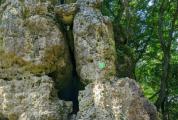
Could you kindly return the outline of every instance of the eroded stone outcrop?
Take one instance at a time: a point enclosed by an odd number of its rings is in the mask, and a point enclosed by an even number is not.
[[[34,0],[7,0],[1,5],[0,9],[1,11],[0,16],[0,115],[4,117],[0,119],[7,118],[10,120],[63,120],[67,119],[69,113],[71,112],[72,104],[59,100],[57,93],[61,89],[70,81],[72,74],[72,66],[69,53],[68,47],[63,34],[59,28],[58,23],[55,21],[53,8],[57,1],[53,0],[48,0],[41,2]]]
[[[73,20],[76,13],[77,13],[78,7],[76,3],[71,3],[73,4],[64,4],[57,6],[56,6],[54,10],[57,18],[63,22],[63,24],[65,24],[69,25],[73,24]]]
[[[81,77],[81,81],[88,85],[85,88],[85,90],[80,92],[79,99],[79,105],[80,109],[77,115],[77,120],[156,120],[156,110],[154,106],[145,99],[138,85],[135,81],[127,78],[123,79],[118,79],[116,75],[115,63],[116,55],[115,47],[112,30],[112,25],[109,19],[101,14],[99,7],[102,1],[103,0],[78,0],[77,3],[79,5],[80,11],[76,15],[74,19],[74,27],[73,25],[74,38],[75,54],[77,66],[77,71],[80,77]]]
[[[70,57],[67,44],[65,40],[64,36],[58,26],[52,15],[54,11],[51,11],[53,5],[51,1],[40,2],[34,1],[29,1],[18,0],[14,1],[5,1],[9,3],[5,8],[2,15],[0,29],[1,33],[0,34],[1,43],[0,41],[1,50],[6,54],[14,54],[14,56],[17,56],[24,60],[28,64],[24,65],[27,70],[34,74],[53,74],[54,79],[59,87],[62,84],[70,79],[72,66],[71,64]]]
[[[115,45],[113,35],[112,25],[108,17],[103,16],[99,10],[102,0],[77,0],[77,3],[59,5],[57,0],[46,0],[42,1],[30,0],[7,0],[0,6],[0,119],[19,120],[69,120],[67,119],[76,120],[156,120],[156,108],[145,99],[138,85],[135,81],[128,78],[118,79],[116,73],[116,56]],[[77,85],[73,88],[74,83],[79,84],[74,79],[78,81],[79,78],[86,85],[85,90],[81,91],[79,97],[79,105],[80,109],[76,116],[69,116],[72,106],[70,102],[66,102],[59,100],[57,94],[63,89],[64,93],[67,91],[63,87],[67,86],[75,90]],[[62,23],[65,30],[64,32],[61,26]],[[69,43],[74,41],[74,46]],[[76,96],[77,98],[78,91],[75,92]],[[68,25],[71,29],[66,29]],[[75,99],[76,102],[78,106],[78,100]],[[74,40],[72,35],[71,35],[73,31]]]
[[[113,34],[112,25],[108,17],[102,16],[101,12],[100,12],[99,8],[101,1],[89,0],[78,0],[77,3],[78,4],[80,9],[78,13],[76,15],[74,19],[74,24],[73,28],[74,38],[75,56],[77,65],[77,71],[80,77],[81,77],[81,81],[87,84],[88,83],[93,82],[97,80],[108,80],[112,78],[112,77],[116,75],[115,64],[115,60],[116,56],[114,39],[113,38]]]
[[[0,114],[2,114],[4,118],[6,118],[9,120],[66,120],[68,116],[68,115],[71,111],[71,107],[72,103],[70,102],[65,102],[61,100],[58,99],[57,95],[55,90],[53,81],[48,76],[44,76],[38,77],[28,74],[23,74],[24,76],[20,79],[22,80],[16,79],[15,79],[8,81],[1,79],[0,80]],[[0,120],[3,120],[2,116],[0,116]],[[18,75],[22,77],[22,74]]]
[[[145,99],[138,85],[135,81],[128,78],[124,78],[120,79],[115,78],[110,82],[99,82],[101,81],[90,83],[90,84],[86,86],[85,90],[80,92],[79,100],[80,102],[80,110],[77,117],[77,120],[157,120],[156,109],[154,106]]]

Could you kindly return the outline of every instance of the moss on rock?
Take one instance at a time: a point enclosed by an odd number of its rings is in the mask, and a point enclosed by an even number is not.
[[[31,61],[27,61],[22,58],[23,57],[18,56],[14,53],[10,53],[0,52],[0,69],[2,69],[2,71],[6,71],[10,69],[11,68],[19,69],[25,73],[25,72],[39,76],[46,74],[57,74],[55,75],[56,77],[57,83],[56,83],[58,87],[62,87],[69,78],[71,74],[71,64],[65,60],[67,60],[67,57],[64,50],[64,46],[59,45],[55,45],[49,48],[46,48],[44,55],[41,59],[41,62],[38,64],[34,63]],[[6,78],[9,80],[12,78]],[[60,76],[56,76],[58,75]]]

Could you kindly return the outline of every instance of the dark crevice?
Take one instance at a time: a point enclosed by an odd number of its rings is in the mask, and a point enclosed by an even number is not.
[[[6,117],[1,113],[0,114],[0,120],[10,120]]]
[[[79,90],[79,77],[76,70],[76,63],[74,53],[74,43],[73,43],[74,41],[72,28],[74,27],[71,25],[69,26],[64,26],[64,30],[66,37],[66,41],[67,39],[69,49],[69,53],[73,68],[72,69],[72,79],[71,86],[69,86],[71,85],[67,86],[72,88],[68,88],[66,89],[71,89],[70,94],[69,92],[70,96],[69,94],[71,100],[73,104],[73,109],[72,114],[76,114],[79,110],[78,94]],[[70,28],[67,28],[68,27]],[[64,93],[65,95],[65,92]]]
[[[63,29],[63,32],[65,36],[65,38],[67,42],[69,50],[69,53],[72,65],[72,77],[70,81],[66,87],[60,91],[59,90],[58,96],[60,99],[68,101],[72,101],[73,105],[73,109],[71,114],[77,114],[77,113],[79,110],[78,94],[79,90],[79,79],[76,69],[76,63],[74,55],[74,51],[73,36],[72,25],[68,26],[62,25]],[[68,27],[70,28],[67,28]]]
[[[83,85],[81,84],[80,79],[77,73],[76,68],[76,62],[74,54],[74,43],[73,32],[72,28],[73,30],[73,25],[67,25],[63,24],[60,20],[57,20],[58,25],[59,23],[59,28],[63,33],[68,46],[69,52],[70,60],[72,64],[72,71],[71,76],[69,81],[62,89],[58,90],[58,95],[59,99],[67,101],[72,101],[73,105],[73,108],[71,113],[70,114],[70,115],[75,114],[79,111],[79,105],[78,96],[79,90],[83,89]]]
[[[73,30],[73,26],[72,24],[68,25],[64,24],[57,16],[56,14],[53,19],[55,19],[54,20],[58,26],[60,30],[63,34],[66,41],[67,46],[69,51],[69,58],[71,62],[72,66],[72,70],[69,77],[67,77],[67,83],[64,83],[64,85],[60,84],[59,85],[60,78],[57,76],[60,76],[61,72],[60,74],[58,71],[48,74],[54,80],[55,84],[55,88],[56,88],[58,92],[58,96],[60,100],[68,101],[72,101],[73,105],[72,111],[69,115],[69,117],[73,114],[77,114],[77,113],[79,110],[79,105],[78,96],[79,90],[83,90],[85,86],[80,82],[80,79],[77,73],[76,68],[76,62],[74,52],[74,43]],[[63,1],[61,0],[61,1],[63,5]]]
[[[63,4],[64,4],[64,0],[60,0],[60,3]]]

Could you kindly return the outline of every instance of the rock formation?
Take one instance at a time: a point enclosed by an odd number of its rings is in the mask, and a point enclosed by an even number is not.
[[[76,120],[156,120],[157,116],[155,107],[145,99],[137,83],[133,80],[126,78],[118,79],[116,73],[116,54],[112,26],[111,22],[108,17],[102,15],[100,10],[99,10],[102,0],[77,0],[76,3],[66,4],[59,5],[58,0],[44,0],[40,1],[36,0],[4,0],[0,6],[0,120],[69,120],[67,119]],[[73,90],[74,83],[74,79],[79,79],[85,85],[85,89],[79,93],[79,107],[80,109],[76,116],[70,118],[69,114],[72,110],[72,106],[71,102],[67,102],[59,99],[58,96],[61,91],[65,93],[67,89]],[[75,95],[78,95],[78,91],[76,91]],[[75,82],[75,88],[77,86]],[[75,104],[74,101],[70,100]]]
[[[67,119],[67,115],[71,112],[72,103],[67,103],[58,99],[57,92],[64,86],[69,82],[72,72],[72,67],[69,54],[68,47],[63,34],[59,28],[58,24],[55,20],[54,14],[52,10],[54,6],[50,0],[48,1],[40,2],[33,0],[25,1],[27,0],[6,0],[1,6],[2,12],[0,22],[0,63],[0,112],[2,115],[10,120],[45,120],[56,120]],[[48,77],[52,75],[52,78]]]
[[[99,8],[101,1],[89,0],[78,0],[77,2],[80,8],[79,12],[76,15],[74,19],[74,24],[73,28],[74,38],[75,56],[77,65],[77,71],[79,75],[81,78],[82,82],[87,83],[93,82],[97,80],[108,80],[112,78],[112,77],[116,75],[115,64],[115,60],[116,56],[114,39],[113,38],[113,34],[112,25],[108,17],[102,16],[101,12],[100,12]]]
[[[138,86],[135,81],[127,78],[123,79],[118,79],[116,76],[115,62],[116,54],[115,47],[112,30],[112,25],[109,19],[101,14],[100,10],[98,9],[102,1],[103,0],[94,1],[96,0],[78,0],[77,2],[80,7],[80,10],[75,17],[73,31],[74,29],[74,39],[75,53],[77,65],[77,72],[81,78],[81,82],[88,83],[88,84],[85,88],[85,90],[80,92],[79,101],[80,110],[77,115],[77,120],[156,120],[156,111],[155,107],[148,102],[143,96],[143,94]]]
[[[43,76],[39,77],[28,74],[23,73],[23,77],[21,73],[22,78],[20,79],[13,79],[9,81],[1,79],[0,80],[0,120],[5,120],[5,118],[9,118],[6,120],[60,120],[67,119],[68,114],[71,112],[71,102],[65,102],[58,99],[55,93],[54,84],[51,79],[47,76]]]
[[[101,81],[90,83],[90,84],[86,86],[85,90],[80,92],[79,100],[80,104],[80,110],[77,117],[77,120],[157,120],[157,116],[155,107],[146,100],[143,95],[138,85],[135,81],[128,78],[117,79],[117,78],[112,80],[112,82],[99,82]]]
[[[35,74],[46,74],[51,73],[55,74],[55,79],[58,84],[56,85],[63,84],[56,80],[61,79],[67,81],[66,77],[70,76],[72,68],[67,44],[61,31],[58,27],[58,25],[55,20],[50,9],[52,9],[52,3],[50,3],[50,0],[45,2],[25,1],[21,0],[9,1],[7,0],[6,3],[8,4],[4,10],[2,15],[0,31],[2,31],[0,34],[1,42],[1,51],[7,54],[13,54],[21,58],[26,62],[25,69]]]

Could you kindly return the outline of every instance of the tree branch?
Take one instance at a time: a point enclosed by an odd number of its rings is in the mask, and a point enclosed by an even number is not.
[[[177,5],[176,3],[176,9],[174,15],[173,13],[173,18],[171,24],[171,28],[169,32],[169,36],[168,47],[167,49],[170,49],[172,41],[173,41],[173,33],[175,29],[175,25],[178,15],[178,1],[176,1]]]
[[[154,97],[160,93],[160,90],[158,91],[150,97],[149,96],[149,100],[153,99]]]
[[[165,47],[166,48],[163,36],[163,17],[164,11],[165,13],[164,6],[165,0],[163,0],[163,2],[161,4],[159,11],[158,25],[158,32],[159,42],[160,40],[162,50],[165,51]]]

